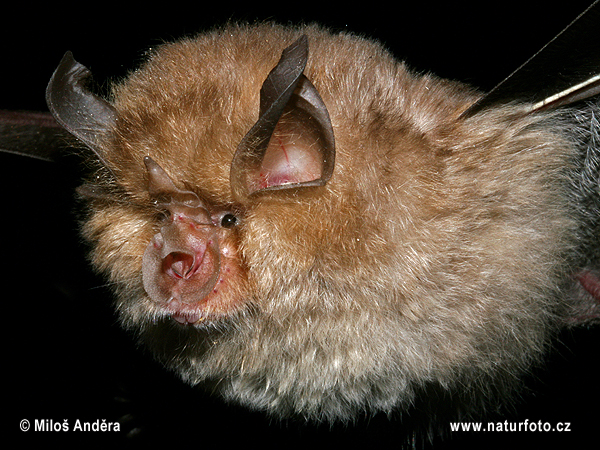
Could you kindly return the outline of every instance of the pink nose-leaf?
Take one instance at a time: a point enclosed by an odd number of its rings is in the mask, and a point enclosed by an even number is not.
[[[194,271],[195,263],[194,256],[183,252],[172,252],[163,259],[163,271],[174,278],[181,279],[183,278],[188,279],[194,274],[195,270]]]
[[[172,304],[185,304],[190,305],[199,304],[208,295],[212,292],[218,280],[220,272],[220,254],[216,227],[209,223],[205,219],[199,220],[198,214],[191,215],[191,208],[183,214],[179,213],[176,219],[161,228],[149,244],[144,255],[142,263],[142,271],[144,288],[152,300],[163,305]],[[178,301],[173,303],[174,298]]]

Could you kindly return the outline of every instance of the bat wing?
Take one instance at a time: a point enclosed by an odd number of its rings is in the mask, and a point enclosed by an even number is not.
[[[596,1],[582,13],[546,45],[467,110],[462,115],[466,117],[499,104],[517,100],[531,102],[533,105],[532,110],[562,106],[600,94],[600,0]]]
[[[0,110],[0,151],[17,154],[48,161],[52,161],[56,159],[61,149],[68,147],[69,134],[64,130],[48,112],[14,111]]]
[[[576,281],[573,286],[571,311],[567,315],[567,323],[571,325],[600,321],[600,245],[598,231],[600,227],[600,216],[594,212],[600,209],[600,199],[598,192],[600,157],[598,115],[598,102],[600,91],[600,1],[596,0],[562,31],[539,51],[464,112],[461,117],[465,118],[506,103],[521,101],[531,103],[531,112],[569,105],[585,99],[588,103],[577,109],[576,115],[586,123],[574,123],[574,134],[579,133],[583,138],[581,145],[584,155],[581,172],[575,191],[575,201],[588,211],[586,238],[581,252],[586,255],[574,277]]]

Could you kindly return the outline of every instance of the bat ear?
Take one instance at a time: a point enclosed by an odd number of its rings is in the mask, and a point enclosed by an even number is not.
[[[85,88],[85,83],[92,73],[84,66],[75,61],[71,52],[67,52],[52,76],[46,90],[46,101],[51,113],[59,124],[93,150],[104,164],[103,152],[99,144],[99,137],[110,129],[116,120],[116,112],[110,104]]]
[[[307,78],[302,74],[308,58],[308,38],[304,35],[283,51],[280,61],[267,77],[261,88],[259,119],[242,140],[239,145],[232,161],[230,176],[232,192],[238,200],[260,191],[275,190],[324,185],[330,178],[333,172],[335,156],[334,134],[327,109],[317,90]]]

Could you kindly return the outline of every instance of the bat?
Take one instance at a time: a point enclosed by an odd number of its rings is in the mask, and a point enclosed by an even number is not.
[[[277,416],[333,421],[350,420],[360,414],[407,409],[430,392],[443,392],[473,414],[507,397],[519,384],[517,380],[541,357],[559,328],[598,320],[598,104],[592,79],[588,103],[573,109],[544,110],[533,102],[485,105],[487,97],[462,84],[412,73],[375,43],[352,35],[335,35],[319,27],[289,28],[270,25],[234,26],[160,47],[142,68],[114,87],[110,102],[84,88],[88,71],[67,53],[48,86],[48,104],[56,120],[91,151],[96,169],[78,192],[88,203],[83,235],[93,244],[91,262],[114,286],[121,323],[161,360],[192,384],[205,384],[227,398]]]

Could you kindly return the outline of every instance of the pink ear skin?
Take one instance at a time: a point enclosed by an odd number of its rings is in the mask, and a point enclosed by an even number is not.
[[[302,73],[308,61],[308,38],[304,35],[284,50],[277,65],[269,74],[262,85],[260,96],[259,118],[239,144],[231,164],[230,173],[231,188],[235,198],[241,202],[253,194],[265,191],[280,190],[325,185],[332,176],[335,158],[335,146],[333,129],[327,109],[316,88]]]
[[[195,193],[178,189],[167,173],[155,162],[147,156],[144,161],[148,170],[149,183],[148,192],[157,199],[157,205],[168,213],[168,217],[157,234],[152,239],[143,255],[142,266],[143,285],[148,295],[164,314],[183,324],[193,324],[207,317],[230,312],[236,306],[227,300],[227,289],[239,282],[240,268],[235,260],[230,257],[233,252],[228,244],[223,244],[223,235],[224,231],[220,225],[220,217],[223,213],[212,214]]]
[[[322,154],[319,150],[320,140],[317,130],[311,129],[310,124],[310,117],[301,118],[302,114],[294,113],[289,113],[294,118],[286,120],[282,118],[275,128],[263,157],[259,173],[252,184],[252,190],[256,191],[273,187],[283,187],[290,184],[304,184],[322,178],[323,172]]]
[[[264,191],[324,185],[329,181],[333,171],[335,156],[335,148],[333,132],[327,111],[314,87],[306,78],[302,77],[296,90],[287,104],[265,146],[253,148],[243,141],[232,163],[232,191],[238,196],[243,192],[242,196]],[[240,156],[246,152],[245,158]],[[244,180],[240,184],[238,180]]]
[[[275,186],[281,186],[287,184],[294,184],[308,182],[319,179],[321,175],[321,166],[318,159],[319,154],[309,148],[303,148],[297,145],[293,142],[288,142],[283,138],[275,135],[266,152],[261,166],[261,170],[259,175],[258,190],[264,189]]]

